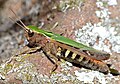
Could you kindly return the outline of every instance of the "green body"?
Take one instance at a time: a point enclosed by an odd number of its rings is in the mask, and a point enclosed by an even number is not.
[[[89,55],[92,57],[93,57],[98,60],[104,60],[109,59],[110,56],[111,55],[105,52],[102,52],[91,47],[89,47],[81,43],[79,43],[75,41],[65,37],[58,34],[57,34],[43,30],[38,28],[39,27],[32,26],[28,26],[28,28],[34,32],[37,32],[35,33],[41,34],[45,36],[58,42],[66,44],[73,47],[78,48],[78,49],[87,51],[93,55]]]
[[[43,30],[38,28],[39,27],[32,26],[28,26],[28,28],[29,28],[33,31],[39,34],[41,34],[52,39],[65,44],[78,48],[80,48],[81,50],[85,50],[98,51],[96,50],[95,49],[82,44],[70,39],[65,37],[58,34],[54,34],[54,33]]]

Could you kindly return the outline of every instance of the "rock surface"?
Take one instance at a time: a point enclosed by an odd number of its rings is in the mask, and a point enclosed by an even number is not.
[[[61,34],[74,40],[77,40],[78,35],[77,37],[76,31],[79,29],[85,29],[87,23],[93,24],[90,27],[99,23],[100,22],[105,22],[106,24],[100,26],[104,27],[107,25],[112,25],[112,27],[117,28],[119,27],[119,23],[120,13],[118,10],[120,9],[119,0],[116,3],[118,4],[111,4],[111,0],[102,0],[98,1],[94,0],[11,0],[7,0],[4,2],[0,2],[3,5],[0,5],[0,40],[0,64],[1,62],[0,69],[0,83],[6,84],[17,83],[15,84],[34,83],[41,83],[45,84],[49,83],[51,84],[55,83],[60,84],[62,83],[67,84],[86,83],[91,84],[120,84],[120,76],[112,76],[111,74],[105,75],[97,71],[90,70],[73,66],[72,65],[72,64],[63,60],[60,62],[58,67],[55,73],[50,74],[51,70],[54,66],[41,51],[35,52],[30,54],[29,52],[33,52],[34,49],[32,49],[26,46],[26,41],[24,42],[25,38],[24,37],[24,31],[19,27],[10,21],[8,17],[10,17],[15,18],[14,14],[9,12],[9,7],[11,7],[27,26],[31,24],[34,25],[41,27],[46,30],[53,31],[53,32]],[[120,71],[120,54],[117,52],[112,52],[116,50],[112,50],[114,49],[118,49],[113,47],[113,49],[109,48],[112,54],[110,59],[105,62],[112,63],[112,67]],[[96,41],[97,38],[93,34],[93,39],[89,40],[89,32],[87,30],[83,32],[88,34],[83,34],[83,36],[86,36],[82,41],[87,40],[85,43],[89,44],[90,43],[94,43],[94,39],[97,44],[101,44],[101,40]],[[104,43],[103,47],[98,49],[105,50],[106,50],[106,45],[110,46],[109,40],[108,40]],[[115,40],[112,44],[119,46],[120,44],[116,44]],[[120,31],[116,30],[118,37],[120,32]],[[101,34],[102,32],[98,33]],[[89,27],[88,24],[87,27]],[[83,33],[82,31],[81,34]]]

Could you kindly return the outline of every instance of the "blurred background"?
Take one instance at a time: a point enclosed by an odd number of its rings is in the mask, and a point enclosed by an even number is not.
[[[12,21],[11,21],[9,17],[13,18],[16,22],[18,20],[17,19],[15,15],[10,11],[10,8],[15,12],[24,23],[26,25],[34,25],[41,28],[60,34],[63,33],[63,35],[70,38],[84,43],[97,49],[109,52],[115,52],[119,53],[120,51],[120,44],[119,39],[120,41],[119,32],[120,32],[119,25],[120,19],[119,21],[120,15],[120,4],[119,6],[120,1],[112,0],[100,0],[96,1],[96,0],[91,1],[85,0],[0,0],[0,53],[1,63],[3,60],[1,59],[5,59],[9,58],[12,54],[15,54],[16,49],[19,49],[26,45],[24,34],[24,30],[17,25]],[[99,29],[101,31],[96,31]],[[83,30],[80,29],[82,28]],[[90,29],[93,28],[92,30]],[[88,32],[93,32],[91,33]]]
[[[26,60],[26,58],[24,62],[15,61],[11,61],[11,65],[10,66],[8,62],[8,66],[4,66],[4,62],[6,65],[6,60],[20,52],[20,49],[26,49],[23,47],[27,44],[26,39],[24,36],[24,30],[13,22],[14,21],[11,21],[9,17],[13,18],[16,22],[18,18],[10,11],[10,8],[14,11],[23,22],[26,25],[34,25],[40,28],[51,31],[55,33],[61,34],[64,36],[85,44],[99,50],[104,51],[105,51],[111,54],[111,56],[109,60],[105,61],[107,63],[112,64],[112,68],[114,68],[120,71],[120,16],[120,0],[0,0],[0,64],[1,64],[0,68],[0,79],[4,78],[2,81],[5,79],[4,75],[8,78],[10,78],[9,82],[13,81],[12,82],[13,84],[16,80],[16,82],[17,84],[21,84],[15,77],[19,76],[21,81],[23,79],[22,83],[25,82],[31,83],[30,79],[31,81],[32,79],[32,83],[37,80],[39,83],[42,79],[43,83],[44,84],[45,84],[49,82],[52,84],[58,82],[58,84],[61,84],[61,81],[66,84],[74,84],[78,83],[78,79],[80,84],[88,83],[93,84],[120,84],[120,77],[118,76],[111,76],[111,74],[105,75],[99,72],[91,71],[87,69],[78,68],[74,67],[71,70],[71,65],[69,66],[68,67],[69,63],[60,63],[62,68],[58,68],[58,73],[49,79],[48,76],[43,76],[44,73],[48,75],[53,66],[52,67],[52,63],[44,56],[42,59],[42,53],[38,52],[31,55],[31,58],[28,57],[29,62],[28,65],[27,65]],[[9,73],[14,67],[10,67],[16,63],[18,70],[18,72],[13,73]],[[28,74],[22,77],[21,74],[22,72],[23,74],[25,70]],[[34,67],[28,66],[29,65],[31,65],[31,63],[38,65],[33,68]],[[18,56],[21,60],[23,58],[20,58],[25,56]],[[18,67],[18,63],[20,63],[20,68]],[[7,74],[6,67],[8,71],[8,73]],[[74,72],[76,71],[74,70],[80,70],[78,71]],[[20,70],[20,74],[18,74],[18,73]],[[1,75],[2,70],[3,74]],[[22,65],[22,70],[21,68]]]
[[[42,26],[44,25],[44,21],[41,17],[45,18],[47,14],[51,13],[52,7],[56,4],[56,0],[0,0],[0,56],[1,60],[4,59],[5,59],[9,58],[12,54],[13,51],[19,48],[23,45],[24,45],[24,33],[23,33],[24,31],[12,21],[11,21],[9,17],[13,18],[16,22],[17,20],[17,19],[15,15],[10,11],[10,8],[14,11],[25,24],[25,25],[29,25],[32,24],[30,25]]]

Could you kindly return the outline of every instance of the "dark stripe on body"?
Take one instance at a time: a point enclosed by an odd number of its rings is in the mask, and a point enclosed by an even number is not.
[[[78,61],[78,60],[80,57],[81,56],[77,54],[74,60]]]
[[[74,54],[72,53],[74,52],[70,51],[67,57],[68,58],[70,58],[71,60],[72,55]]]
[[[61,56],[62,54],[65,58],[65,54],[67,50],[68,49],[63,49],[61,53]]]
[[[73,52],[68,49],[65,49],[61,48],[61,52],[59,52],[60,54],[63,58],[64,59],[70,62],[71,62],[82,65],[83,66],[94,70],[98,70],[104,73],[104,72],[108,73],[108,68],[105,64],[104,66],[98,63],[102,63],[98,61],[98,62],[93,59],[88,58],[90,57],[85,57]]]

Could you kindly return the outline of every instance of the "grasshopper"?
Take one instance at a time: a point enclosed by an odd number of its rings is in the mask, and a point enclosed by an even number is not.
[[[111,72],[111,70],[114,72],[114,69],[111,69],[110,68],[107,64],[102,61],[102,60],[106,60],[109,59],[110,55],[110,54],[105,52],[99,51],[93,48],[87,46],[83,44],[79,43],[75,41],[60,35],[61,34],[56,34],[51,32],[40,29],[38,27],[34,26],[26,26],[19,18],[19,22],[21,23],[15,22],[17,24],[24,29],[26,34],[25,35],[29,43],[28,46],[33,48],[36,47],[40,47],[40,48],[50,59],[55,65],[55,69],[54,67],[53,71],[57,68],[57,64],[50,58],[54,58],[56,60],[63,59],[70,62],[78,65],[81,66],[94,70],[96,70],[106,74],[110,72]],[[16,16],[17,18],[17,15],[13,12],[15,11],[11,10]],[[14,21],[12,18],[11,19]],[[118,72],[117,73],[118,75]]]

